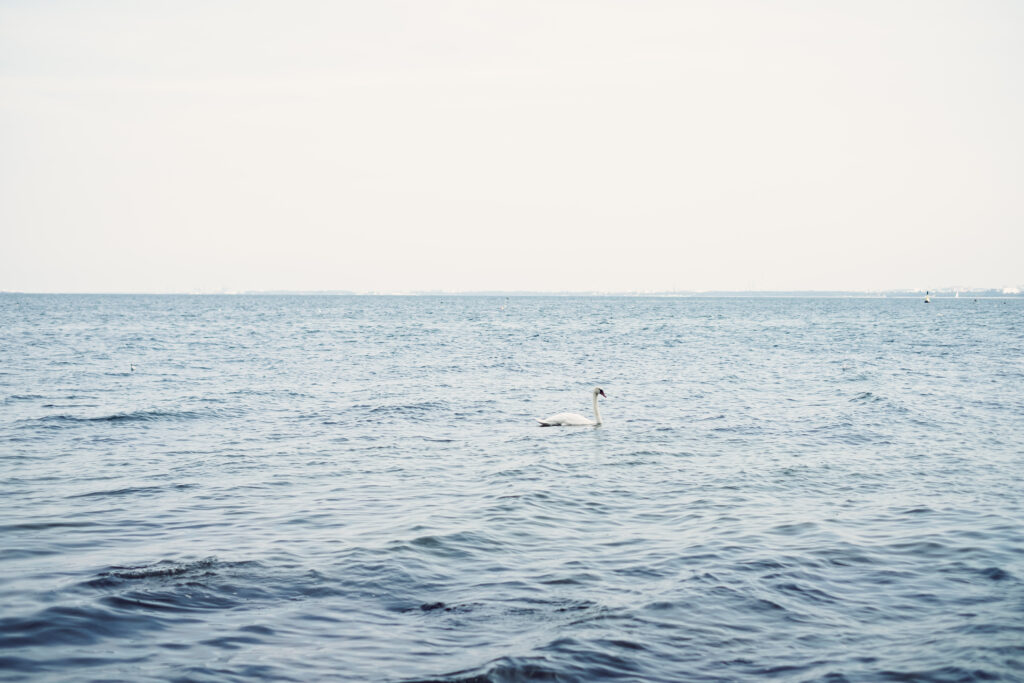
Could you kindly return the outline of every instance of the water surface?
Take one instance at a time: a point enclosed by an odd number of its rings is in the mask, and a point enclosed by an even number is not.
[[[1024,300],[746,299],[515,297],[252,297],[2,295],[0,301],[0,675],[3,680],[332,680],[939,681],[1024,679]],[[540,428],[533,420],[559,411],[590,413],[590,388],[606,391],[601,428]]]

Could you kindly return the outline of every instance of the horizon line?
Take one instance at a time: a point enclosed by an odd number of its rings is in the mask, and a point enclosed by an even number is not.
[[[1018,297],[1022,295],[1022,287],[988,287],[982,288],[944,287],[934,289],[912,288],[850,290],[836,289],[811,289],[789,290],[778,289],[694,290],[472,290],[347,290],[327,289],[323,290],[281,289],[255,290],[133,291],[60,291],[56,292],[13,290],[0,290],[0,295],[119,296],[497,296],[561,296],[654,297],[821,297],[896,298],[921,296],[929,293],[933,296],[955,298],[960,295],[988,298]]]

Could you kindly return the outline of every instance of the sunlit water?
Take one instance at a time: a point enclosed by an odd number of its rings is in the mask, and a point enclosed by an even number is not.
[[[1024,300],[710,299],[487,297],[179,297],[2,295],[0,299],[0,678],[7,680],[443,680],[830,681],[1024,679]],[[542,428],[533,419],[566,410],[590,415],[590,389],[606,390],[601,428]]]

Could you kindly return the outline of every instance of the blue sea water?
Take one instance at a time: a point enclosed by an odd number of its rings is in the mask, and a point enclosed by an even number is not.
[[[739,298],[216,296],[64,296],[0,295],[0,680],[141,681],[343,680],[390,681],[947,681],[1024,679],[1024,300]],[[533,420],[562,410],[590,414],[590,389],[606,391],[600,428],[543,428]]]

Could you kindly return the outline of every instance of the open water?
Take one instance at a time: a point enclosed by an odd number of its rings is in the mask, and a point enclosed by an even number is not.
[[[342,680],[389,681],[943,681],[1024,679],[1024,300],[592,298],[574,297],[58,296],[0,295],[0,680],[143,681]],[[592,386],[606,391],[600,428],[542,428],[533,419],[568,410],[589,415]]]

